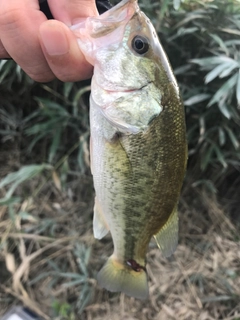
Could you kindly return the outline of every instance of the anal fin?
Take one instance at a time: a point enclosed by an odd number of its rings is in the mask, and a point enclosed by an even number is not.
[[[176,206],[165,224],[160,230],[154,237],[156,241],[158,246],[161,250],[164,256],[167,257],[171,256],[175,250],[177,246],[178,242],[178,217],[177,206]]]
[[[95,199],[94,211],[93,224],[93,229],[94,237],[97,239],[101,239],[109,232],[108,227],[106,223],[103,215],[102,210],[96,198]]]

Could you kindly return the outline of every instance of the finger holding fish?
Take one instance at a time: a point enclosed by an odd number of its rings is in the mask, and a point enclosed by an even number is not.
[[[55,19],[48,20],[46,15],[41,11],[41,7],[38,0],[0,0],[0,59],[12,58],[30,77],[36,81],[43,82],[47,82],[52,80],[56,77],[64,81],[75,81],[90,78],[92,74],[92,66],[87,62],[78,45],[76,38],[72,33],[68,26],[89,16],[98,15],[95,0],[74,0],[70,1],[66,0],[48,0],[48,4],[51,8],[52,13]]]

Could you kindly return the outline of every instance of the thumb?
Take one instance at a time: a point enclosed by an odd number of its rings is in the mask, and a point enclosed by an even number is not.
[[[76,81],[86,79],[91,77],[92,73],[92,67],[85,59],[84,55],[80,50],[77,41],[76,37],[70,29],[63,23],[59,21],[55,20],[49,20],[41,24],[39,32],[39,37],[41,46],[46,59],[50,68],[57,78],[63,81]]]

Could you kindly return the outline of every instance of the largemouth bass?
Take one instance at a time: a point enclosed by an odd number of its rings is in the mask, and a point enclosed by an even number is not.
[[[79,45],[86,58],[94,67],[94,74],[92,78],[90,105],[90,117],[91,139],[90,143],[91,167],[96,195],[93,220],[94,236],[100,240],[110,231],[114,246],[114,252],[100,271],[97,278],[100,286],[114,292],[120,291],[137,298],[148,298],[148,287],[146,269],[146,254],[150,240],[154,236],[165,257],[170,256],[175,250],[178,240],[178,221],[177,206],[185,172],[187,156],[186,132],[184,110],[179,93],[179,89],[166,56],[151,22],[139,8],[136,0],[124,0],[99,17],[90,17],[84,22],[72,28],[78,38]]]

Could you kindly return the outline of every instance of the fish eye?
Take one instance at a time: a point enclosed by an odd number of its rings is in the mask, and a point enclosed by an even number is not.
[[[132,40],[132,47],[135,52],[141,55],[146,53],[148,51],[149,47],[148,39],[144,37],[137,35]]]

